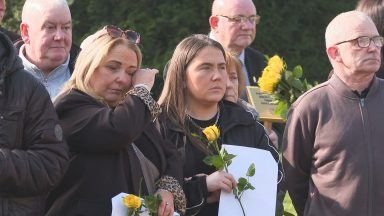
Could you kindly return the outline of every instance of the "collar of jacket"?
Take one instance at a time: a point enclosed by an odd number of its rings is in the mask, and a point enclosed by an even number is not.
[[[74,69],[76,59],[81,50],[80,47],[73,43],[72,44],[69,55],[69,62],[68,66],[70,71],[70,74],[72,74]],[[17,53],[18,53],[21,47],[24,43],[25,42],[21,39],[14,41],[14,47],[16,47]]]
[[[219,105],[221,112],[219,122],[219,126],[222,134],[224,134],[232,128],[237,125],[253,125],[256,120],[251,113],[248,112],[243,108],[235,103],[230,102],[225,100],[224,100],[219,103]],[[166,118],[166,124],[168,128],[169,129],[178,132],[184,133],[184,130],[178,125],[173,124],[169,119],[170,118]],[[163,119],[166,116],[162,116]]]
[[[23,68],[20,58],[18,58],[17,53],[12,43],[8,37],[4,33],[0,32],[0,96],[4,95],[5,93],[5,86],[4,88],[5,77],[18,70]]]
[[[344,97],[355,100],[359,100],[360,98],[335,74],[333,74],[331,78],[330,78],[328,82],[329,82],[330,86],[334,89],[336,93]],[[380,80],[375,75],[371,84],[370,89],[366,97],[366,99],[373,97],[377,94],[380,88]]]

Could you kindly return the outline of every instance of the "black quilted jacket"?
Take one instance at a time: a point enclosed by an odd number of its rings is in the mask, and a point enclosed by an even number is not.
[[[26,215],[31,216],[43,214],[45,198],[50,190],[56,185],[64,173],[68,158],[68,150],[66,145],[62,139],[62,131],[52,104],[48,94],[44,87],[28,73],[23,70],[22,62],[18,57],[16,51],[8,37],[0,32],[0,216],[9,216],[13,215],[22,216]]]

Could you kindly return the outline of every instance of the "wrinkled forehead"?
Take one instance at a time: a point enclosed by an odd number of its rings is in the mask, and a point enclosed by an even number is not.
[[[338,16],[333,20],[331,22],[328,26],[326,32],[326,38],[327,46],[333,45],[339,42],[354,39],[358,37],[364,36],[368,36],[370,37],[379,35],[376,27],[370,17],[361,12],[353,11],[354,12],[342,14]]]
[[[360,20],[357,22],[351,22],[348,26],[348,24],[344,26],[344,31],[341,33],[340,34],[338,39],[347,40],[355,38],[362,36],[374,36],[378,35],[378,32],[376,27],[372,21],[368,20]]]

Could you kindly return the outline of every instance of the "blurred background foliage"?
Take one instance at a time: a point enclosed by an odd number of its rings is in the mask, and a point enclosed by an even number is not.
[[[141,47],[144,55],[143,67],[152,67],[157,68],[161,71],[172,54],[175,47],[180,40],[194,33],[208,34],[209,30],[209,25],[208,21],[212,0],[89,0],[69,0],[73,21],[73,40],[78,46],[86,36],[107,24],[112,24],[124,28],[129,28],[140,32],[142,39]],[[261,17],[261,21],[257,28],[257,35],[252,47],[270,56],[277,54],[284,58],[289,68],[293,68],[297,64],[302,65],[305,75],[309,81],[316,81],[321,82],[325,80],[331,68],[325,52],[324,35],[326,26],[334,16],[341,12],[354,9],[356,0],[254,0],[258,13]],[[7,11],[3,25],[7,29],[17,31],[21,18],[21,11],[24,0],[7,0]],[[162,74],[158,74],[154,94],[158,95],[162,87]]]

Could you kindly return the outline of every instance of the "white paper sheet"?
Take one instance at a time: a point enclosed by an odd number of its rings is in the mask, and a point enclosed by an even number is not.
[[[246,216],[275,216],[275,211],[276,199],[277,183],[278,167],[276,162],[269,151],[247,147],[228,145],[222,145],[230,154],[238,155],[232,160],[232,163],[229,167],[229,172],[234,176],[237,181],[239,177],[246,177],[246,173],[250,164],[255,163],[255,175],[250,178],[250,182],[255,188],[255,190],[246,190],[242,198],[242,203],[245,210]],[[243,214],[240,205],[232,193],[227,193],[222,191],[220,197],[219,212],[219,216],[242,216]]]

